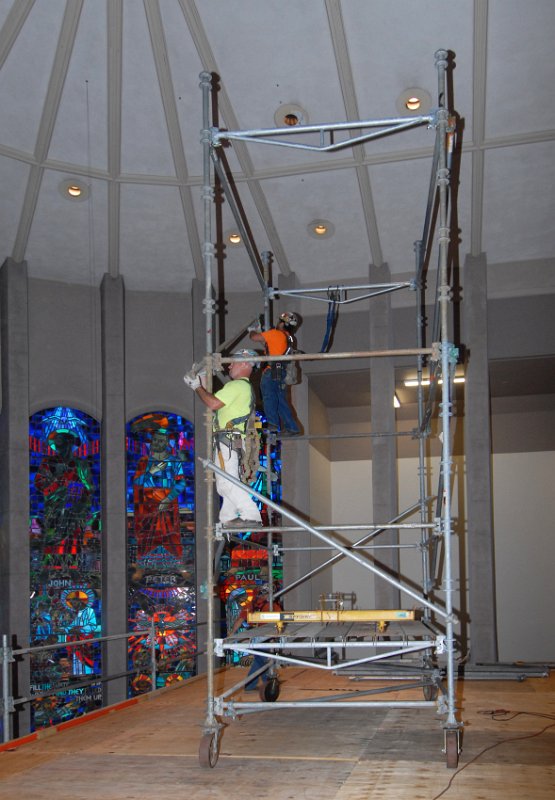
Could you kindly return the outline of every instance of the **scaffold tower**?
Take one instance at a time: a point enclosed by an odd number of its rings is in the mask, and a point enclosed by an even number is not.
[[[206,72],[200,74],[203,108],[203,183],[205,292],[203,306],[206,322],[206,390],[212,392],[213,375],[238,359],[225,354],[227,342],[215,351],[213,330],[215,310],[212,274],[215,251],[212,229],[215,175],[222,188],[244,239],[263,298],[265,323],[270,319],[270,302],[279,297],[293,295],[326,302],[319,287],[290,290],[275,290],[269,282],[268,253],[258,254],[246,232],[245,222],[219,155],[223,145],[237,141],[329,152],[364,143],[381,136],[423,126],[436,134],[425,219],[421,236],[415,244],[415,275],[412,281],[339,287],[334,302],[345,303],[407,289],[415,292],[417,316],[415,347],[407,349],[380,349],[355,352],[297,353],[280,356],[240,356],[244,361],[327,361],[357,358],[415,358],[418,380],[418,427],[410,434],[419,441],[420,500],[389,521],[356,525],[310,525],[301,513],[227,474],[213,459],[213,411],[206,409],[206,458],[200,458],[206,475],[207,623],[207,706],[198,755],[202,766],[216,766],[225,719],[263,711],[302,707],[307,709],[372,708],[433,709],[442,719],[443,747],[448,768],[457,767],[461,743],[461,726],[455,704],[455,650],[452,565],[452,425],[453,381],[459,352],[450,338],[451,292],[448,273],[450,164],[456,130],[447,97],[448,52],[440,49],[435,54],[438,85],[438,106],[427,115],[409,117],[243,131],[222,130],[212,125],[213,76]],[[269,580],[269,610],[279,598],[284,609],[250,613],[248,630],[222,636],[217,627],[215,580],[217,544],[239,533],[214,520],[214,480],[216,475],[233,483],[273,512],[272,523],[259,530],[265,534],[270,573],[273,556],[287,557],[287,537],[290,532],[305,533],[332,551],[331,557],[317,567],[319,571],[343,558],[413,599],[411,608],[355,609],[344,597],[328,596],[317,609],[287,608],[287,594],[297,585],[312,578],[313,570],[276,590]],[[342,674],[380,668],[387,664],[410,665],[412,681],[395,686],[397,690],[420,688],[422,700],[389,700],[379,688],[357,693],[312,698],[306,701],[280,699],[279,667],[292,664]],[[215,691],[215,660],[235,653],[264,658],[269,675],[256,702],[241,699],[246,677],[218,696]],[[371,549],[384,531],[404,532],[421,554],[421,586],[417,588],[377,564]],[[424,305],[423,271],[434,246],[437,253],[438,284],[434,301],[435,313],[430,346],[424,346],[424,324],[419,311]],[[424,476],[425,445],[434,413],[439,417],[441,461],[437,493],[427,497]],[[271,452],[280,434],[265,432],[267,487],[271,484]],[[345,544],[341,532],[361,532],[352,544]],[[425,371],[431,387],[425,394],[422,385]],[[334,134],[340,130],[348,136],[337,142]],[[421,519],[410,521],[416,512]]]

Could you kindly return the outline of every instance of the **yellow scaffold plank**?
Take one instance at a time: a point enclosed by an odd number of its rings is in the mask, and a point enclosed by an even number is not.
[[[335,622],[373,622],[382,623],[401,620],[415,620],[416,611],[412,610],[388,609],[382,610],[319,610],[248,612],[248,623],[274,622],[278,623],[291,622],[295,623],[318,622],[322,623]]]

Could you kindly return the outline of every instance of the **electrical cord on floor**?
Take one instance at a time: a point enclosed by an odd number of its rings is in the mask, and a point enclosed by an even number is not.
[[[511,737],[495,743],[483,749],[453,774],[445,788],[438,794],[434,796],[431,800],[438,800],[445,795],[452,785],[454,780],[462,771],[475,762],[483,755],[487,752],[503,744],[518,741],[535,738],[541,735],[550,729],[555,727],[555,721],[537,732],[520,736]],[[555,720],[555,715],[524,711],[513,712],[505,709],[491,709],[493,710],[479,711],[478,713],[484,715],[490,715],[493,721],[507,722],[512,720],[521,715],[535,716],[547,719]]]

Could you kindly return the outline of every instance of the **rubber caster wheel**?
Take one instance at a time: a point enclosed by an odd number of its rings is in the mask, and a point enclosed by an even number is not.
[[[456,769],[458,765],[459,755],[459,734],[457,730],[449,730],[445,732],[445,742],[446,764],[447,768]]]
[[[279,682],[277,678],[271,678],[265,683],[264,683],[259,690],[260,698],[263,702],[274,702],[278,699],[280,692],[280,686]]]
[[[431,701],[436,700],[438,695],[438,687],[433,684],[424,684],[423,687],[423,694],[425,701]]]
[[[214,768],[217,763],[219,755],[219,736],[215,733],[209,733],[204,735],[201,739],[199,747],[199,762],[202,767]]]

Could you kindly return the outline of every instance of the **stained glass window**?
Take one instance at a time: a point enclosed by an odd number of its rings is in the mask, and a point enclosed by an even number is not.
[[[101,706],[101,686],[97,679],[101,669],[99,644],[71,646],[71,642],[101,636],[101,530],[100,507],[100,431],[98,421],[76,409],[60,406],[35,413],[30,420],[29,450],[30,460],[30,581],[31,646],[60,645],[31,655],[32,724],[34,729],[56,724]]]
[[[142,633],[131,639],[129,648],[130,694],[139,694],[152,689],[151,651],[153,642],[156,654],[155,688],[195,675],[196,671],[195,527],[194,522],[194,441],[192,424],[177,414],[154,412],[133,419],[127,426],[127,498],[129,577],[129,617],[130,631],[153,627],[154,634]]]

